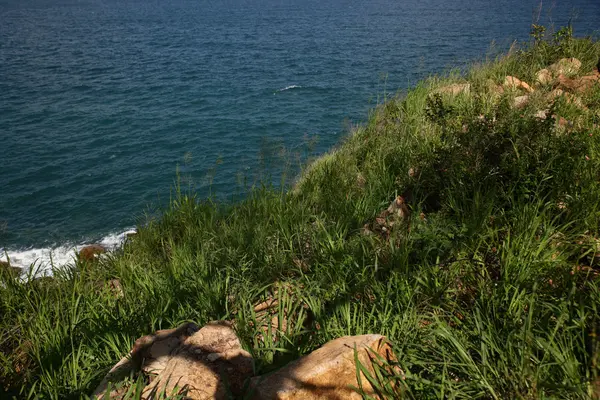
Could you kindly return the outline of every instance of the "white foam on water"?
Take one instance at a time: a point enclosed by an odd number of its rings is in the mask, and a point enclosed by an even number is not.
[[[77,252],[87,245],[93,244],[97,244],[101,245],[110,251],[122,246],[126,239],[128,234],[137,232],[134,228],[118,233],[112,233],[95,242],[75,244],[71,243],[67,243],[51,247],[42,248],[20,249],[8,249],[0,248],[0,261],[7,261],[7,253],[11,266],[19,267],[26,270],[33,264],[36,269],[36,275],[50,275],[52,272],[52,267],[57,268],[74,264]]]
[[[301,86],[297,85],[291,85],[284,88],[280,89],[279,89],[275,92],[280,92],[292,89],[298,88],[302,88]]]

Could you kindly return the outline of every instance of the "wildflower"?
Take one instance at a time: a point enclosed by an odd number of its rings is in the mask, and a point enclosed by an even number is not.
[[[586,161],[589,161],[591,159],[586,155],[585,157]]]

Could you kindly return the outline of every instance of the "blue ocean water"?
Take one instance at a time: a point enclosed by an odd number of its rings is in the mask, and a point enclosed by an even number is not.
[[[368,110],[389,93],[412,86],[422,77],[483,59],[494,41],[496,50],[506,49],[513,40],[526,40],[533,21],[561,26],[573,19],[576,35],[591,34],[600,27],[600,0],[560,0],[553,3],[536,0],[326,0],[0,0],[0,246],[23,264],[49,255],[41,249],[68,248],[84,242],[117,240],[115,234],[133,226],[149,204],[168,202],[178,168],[186,186],[191,183],[200,196],[212,195],[228,199],[243,192],[240,183],[270,172],[275,178],[282,173],[281,147],[288,149],[287,159],[326,151],[339,141],[350,125],[366,120]]]

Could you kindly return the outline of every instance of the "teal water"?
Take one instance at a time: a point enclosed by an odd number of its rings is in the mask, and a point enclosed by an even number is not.
[[[250,182],[267,173],[276,178],[282,173],[281,148],[293,159],[312,153],[322,153],[337,143],[350,125],[366,120],[368,110],[386,94],[411,86],[425,76],[482,59],[495,41],[497,50],[505,50],[513,39],[526,40],[532,20],[537,19],[539,0],[371,0],[256,0],[175,0],[169,1],[105,0],[0,0],[0,246],[22,265],[47,256],[50,248],[61,254],[81,243],[104,240],[107,244],[119,241],[119,233],[134,225],[149,204],[161,205],[168,200],[178,165],[186,184],[191,184],[201,197],[211,194],[227,200],[244,193],[239,182]],[[600,0],[574,0],[551,3],[539,13],[542,23],[564,25],[573,17],[576,35],[590,34],[600,27]]]

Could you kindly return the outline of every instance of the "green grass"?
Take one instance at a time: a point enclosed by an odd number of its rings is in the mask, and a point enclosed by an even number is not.
[[[381,365],[372,378],[382,397],[429,398],[589,398],[600,371],[600,350],[596,336],[600,330],[600,271],[595,253],[600,251],[600,86],[583,95],[584,110],[561,99],[551,105],[543,95],[552,88],[538,88],[524,110],[511,107],[514,92],[496,96],[489,90],[489,79],[498,85],[509,74],[533,84],[536,72],[563,57],[576,57],[583,62],[582,73],[590,73],[600,57],[600,44],[590,39],[576,39],[563,32],[554,43],[541,41],[470,69],[467,73],[431,78],[374,109],[367,123],[355,129],[338,148],[306,167],[291,191],[259,187],[237,204],[214,203],[178,189],[160,217],[143,221],[136,237],[108,259],[55,272],[55,279],[16,281],[5,274],[0,285],[0,397],[69,399],[88,396],[113,364],[127,353],[137,337],[189,321],[202,325],[214,319],[235,319],[241,340],[254,357],[257,375],[273,370],[337,337],[378,332],[392,340],[402,375]],[[395,226],[388,237],[361,231],[398,195],[403,195],[411,210],[410,221]],[[262,336],[252,306],[271,294],[280,298],[279,314],[286,315],[290,323]],[[453,97],[429,95],[435,88],[456,82],[471,82],[471,92]],[[546,108],[574,123],[566,130],[559,128],[552,117],[542,121],[533,114]],[[134,398],[145,382],[143,376],[134,376],[130,392]],[[112,279],[119,279],[124,295],[119,297],[108,283]]]

